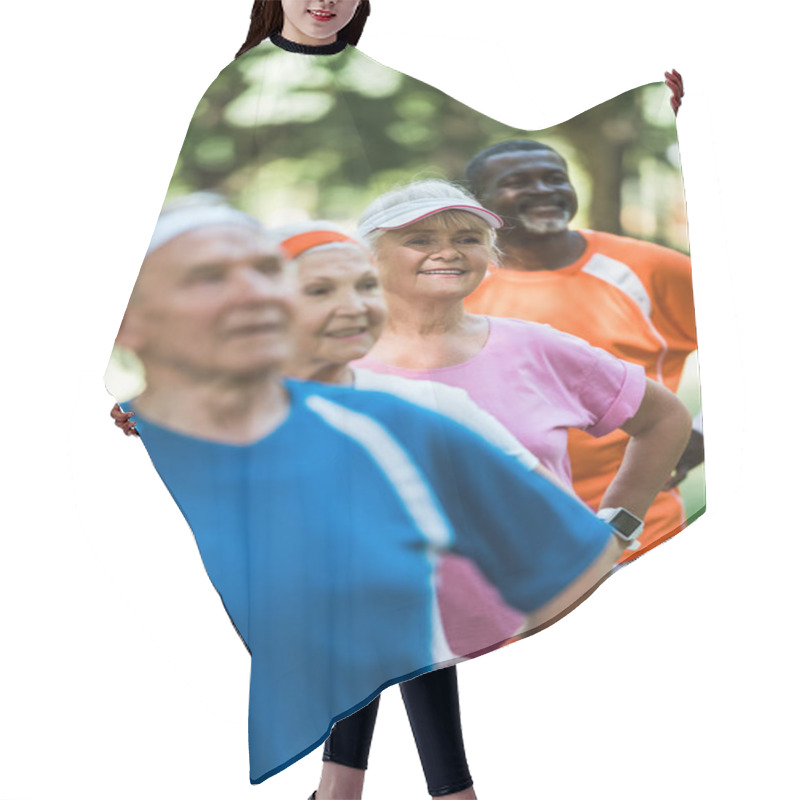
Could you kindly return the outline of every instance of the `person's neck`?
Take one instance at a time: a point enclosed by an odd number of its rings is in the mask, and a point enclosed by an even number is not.
[[[299,380],[314,381],[327,384],[351,386],[354,382],[354,373],[349,364],[326,363],[322,364],[312,363],[291,365],[286,370],[287,375]]]
[[[385,291],[385,296],[389,312],[387,330],[391,337],[407,339],[429,339],[459,333],[467,323],[468,319],[462,300],[443,300],[427,298],[406,298]]]
[[[386,296],[389,313],[389,320],[383,334],[369,355],[378,361],[405,369],[432,370],[464,363],[476,355],[485,346],[489,333],[489,326],[486,318],[465,313],[462,301],[442,303],[415,300],[410,302],[386,292]]]
[[[569,266],[577,261],[585,253],[588,243],[579,231],[568,230],[552,234],[540,235],[513,228],[505,232],[501,228],[498,234],[498,245],[503,254],[502,261],[502,268],[521,271],[553,271]]]
[[[159,425],[190,436],[230,444],[250,444],[263,438],[277,428],[288,415],[290,404],[288,394],[277,371],[245,379],[194,380],[185,376],[159,375],[157,370],[147,369],[148,385],[144,392],[133,401],[134,410],[145,418]]]
[[[289,52],[313,55],[331,55],[343,51],[347,46],[347,40],[339,34],[325,39],[314,39],[293,28],[289,29],[285,25],[283,31],[272,35],[269,40],[277,46]]]

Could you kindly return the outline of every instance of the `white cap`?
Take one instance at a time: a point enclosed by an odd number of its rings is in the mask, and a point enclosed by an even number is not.
[[[226,205],[218,204],[216,205],[191,205],[163,211],[156,224],[146,255],[150,255],[154,251],[178,236],[193,230],[216,225],[233,224],[243,225],[261,231],[265,230],[259,221],[246,213]]]
[[[440,198],[420,198],[406,201],[388,208],[378,209],[359,220],[358,235],[364,237],[376,230],[392,230],[405,227],[442,211],[452,210],[465,211],[479,217],[492,228],[500,228],[503,224],[502,219],[476,202],[459,202],[457,198],[444,196]]]

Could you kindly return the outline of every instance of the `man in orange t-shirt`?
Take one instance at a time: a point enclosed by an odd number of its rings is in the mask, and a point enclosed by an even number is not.
[[[497,144],[476,155],[467,166],[467,177],[475,197],[504,220],[497,241],[503,254],[502,268],[494,268],[467,301],[468,311],[545,323],[577,336],[621,358],[644,366],[648,376],[676,392],[687,356],[697,348],[689,258],[677,251],[635,239],[591,231],[568,229],[578,204],[565,161],[553,148],[534,141],[516,140]],[[630,437],[619,431],[597,440],[580,431],[572,431],[569,442],[574,488],[581,498],[596,509],[622,460]],[[660,493],[647,514],[640,549],[628,557],[634,557],[681,530],[685,517],[677,485],[690,469],[703,461],[703,436],[696,429],[669,485]]]

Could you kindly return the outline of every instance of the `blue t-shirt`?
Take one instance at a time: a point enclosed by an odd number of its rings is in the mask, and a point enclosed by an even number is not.
[[[386,394],[287,381],[292,403],[287,419],[264,439],[246,446],[209,442],[173,432],[138,417],[138,428],[149,455],[195,535],[206,570],[252,657],[249,719],[251,782],[262,782],[321,744],[334,722],[361,707],[386,686],[425,671],[450,657],[439,623],[434,580],[438,554],[449,549],[474,561],[512,607],[531,612],[552,598],[587,568],[605,546],[612,531],[579,503],[463,427],[446,418]]]

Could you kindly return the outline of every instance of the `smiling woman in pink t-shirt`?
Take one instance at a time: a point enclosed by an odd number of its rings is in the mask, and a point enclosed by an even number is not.
[[[492,414],[566,484],[572,482],[566,446],[568,428],[578,428],[598,437],[620,428],[632,437],[624,460],[601,503],[601,508],[622,507],[641,519],[680,456],[691,426],[688,411],[672,393],[645,377],[642,367],[621,360],[578,338],[538,323],[468,314],[462,302],[482,280],[495,253],[493,231],[503,223],[460,188],[442,181],[420,181],[382,195],[367,208],[359,222],[359,233],[373,248],[389,312],[388,322],[377,345],[355,366],[409,378],[431,380],[464,389],[480,407]]]
[[[457,187],[441,181],[421,181],[380,196],[363,212],[358,233],[370,244],[375,255],[389,313],[384,333],[367,357],[353,363],[358,368],[418,380],[433,381],[464,389],[476,404],[493,415],[567,485],[572,482],[566,441],[569,428],[578,428],[598,437],[620,428],[631,436],[625,457],[600,506],[604,509],[623,509],[640,520],[677,463],[688,439],[691,423],[688,411],[672,393],[645,377],[642,367],[625,362],[578,338],[537,323],[467,314],[462,301],[481,283],[491,259],[496,256],[493,233],[502,221]],[[458,628],[457,620],[480,594],[483,577],[468,561],[449,560],[440,571],[440,585],[449,589],[440,595],[440,605],[447,639],[455,653],[469,653],[497,642],[496,626],[489,624],[481,630]],[[427,692],[419,692],[415,714],[431,721],[421,738],[420,755],[449,760],[464,757],[459,728],[445,722],[459,716],[454,667],[415,679],[413,684],[440,681]],[[323,784],[333,780],[328,771],[354,772],[351,754],[358,753],[365,765],[378,702],[336,724],[327,744]],[[471,789],[451,796],[475,797]],[[441,682],[447,673],[452,676],[446,689]]]
[[[463,389],[479,407],[490,413],[567,486],[572,484],[566,437],[571,427],[599,437],[619,428],[631,436],[626,456],[600,507],[608,509],[624,509],[640,521],[680,457],[690,429],[689,412],[671,392],[645,376],[643,367],[621,360],[581,339],[538,323],[466,313],[463,301],[481,281],[495,252],[493,231],[503,223],[460,188],[440,180],[419,181],[380,196],[362,214],[358,233],[369,243],[375,256],[389,313],[382,336],[367,357],[353,363],[360,368],[416,380],[434,381]],[[499,620],[508,619],[499,606],[485,608],[484,580],[475,567],[460,559],[448,559],[440,569],[441,585],[448,587],[441,606],[445,631],[453,651],[464,656],[489,647],[515,633],[509,629],[500,634]]]

